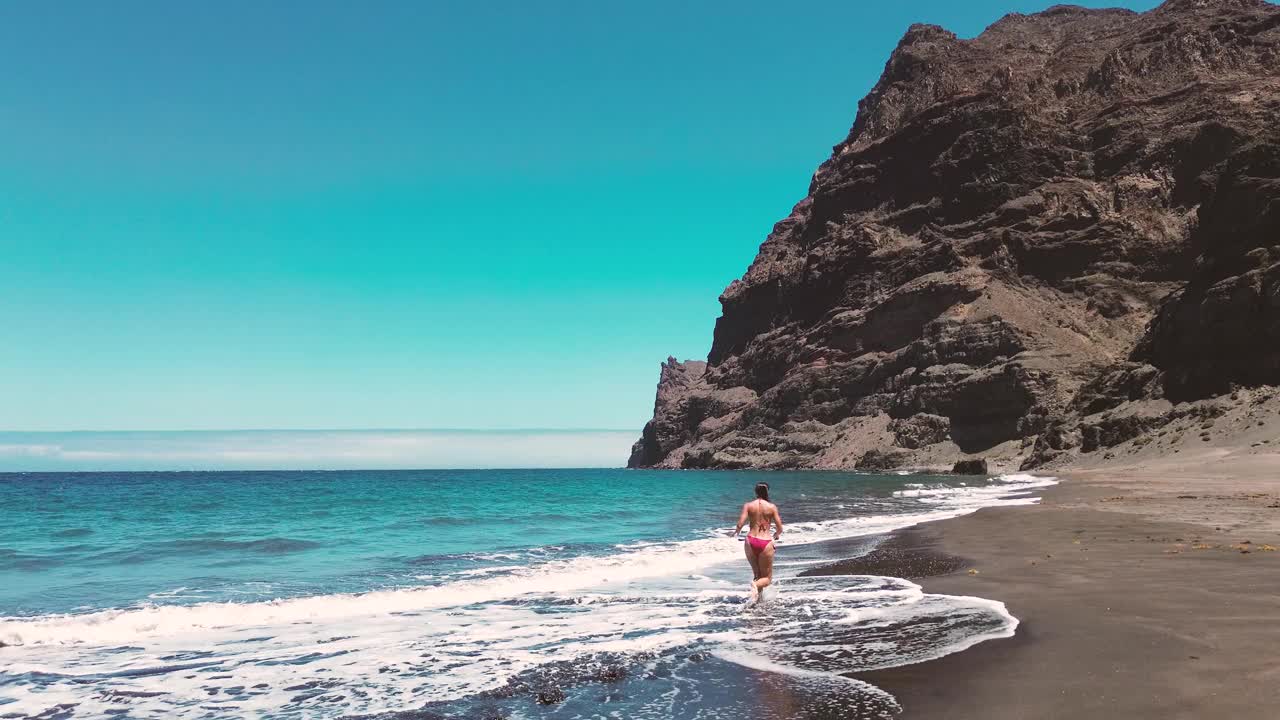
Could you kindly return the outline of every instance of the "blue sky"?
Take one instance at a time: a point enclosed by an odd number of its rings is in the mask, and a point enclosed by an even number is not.
[[[0,12],[0,226],[0,430],[142,430],[272,428],[639,428],[648,418],[661,359],[706,356],[722,288],[744,270],[770,228],[805,192],[811,172],[852,124],[857,105],[909,23],[928,20],[969,37],[1007,11],[1035,11],[1051,3],[1022,1],[812,2],[311,2],[5,3]]]

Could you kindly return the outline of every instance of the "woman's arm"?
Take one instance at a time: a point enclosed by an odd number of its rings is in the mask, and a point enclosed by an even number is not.
[[[749,505],[744,503],[735,529],[732,536],[736,538],[742,528],[748,521],[748,513],[747,506]]]
[[[783,531],[783,524],[776,506],[773,507],[773,521],[776,527],[776,529],[773,536],[776,541],[779,538]]]

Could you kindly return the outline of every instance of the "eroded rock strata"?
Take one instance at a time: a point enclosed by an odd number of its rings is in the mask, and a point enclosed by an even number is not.
[[[654,414],[629,459],[631,467],[758,468],[950,467],[954,461],[981,455],[1001,467],[1059,462],[1139,437],[1175,420],[1215,415],[1237,388],[1280,383],[1280,7],[1260,0],[1172,0],[1146,13],[1058,6],[1034,15],[1008,15],[969,41],[933,25],[909,28],[873,90],[862,100],[852,130],[814,174],[808,194],[770,233],[744,276],[726,288],[707,362],[664,362]]]

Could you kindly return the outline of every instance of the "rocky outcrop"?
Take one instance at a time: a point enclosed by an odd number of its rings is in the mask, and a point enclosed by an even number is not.
[[[654,419],[648,422],[643,430],[641,439],[634,444],[628,465],[632,467],[653,465],[659,462],[674,450],[686,444],[694,438],[697,426],[689,423],[689,418],[701,415],[700,406],[710,398],[710,393],[699,392],[701,381],[706,369],[706,363],[692,360],[680,364],[674,357],[670,357],[662,365],[655,406]]]
[[[653,417],[632,452],[631,467],[950,467],[955,460],[981,453],[995,468],[1060,461],[1150,432],[1167,416],[1243,385],[1280,383],[1280,79],[1280,8],[1262,0],[1172,0],[1147,13],[1059,6],[1034,15],[1008,15],[969,41],[933,25],[909,28],[845,138],[815,173],[806,197],[772,230],[746,274],[726,289],[707,362],[664,363]]]
[[[958,460],[952,468],[952,472],[956,474],[973,475],[987,475],[989,472],[989,468],[985,459],[982,458]]]

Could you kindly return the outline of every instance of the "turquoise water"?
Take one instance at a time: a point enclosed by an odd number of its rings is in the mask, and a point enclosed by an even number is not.
[[[498,702],[506,716],[592,715],[591,704],[573,692],[596,681],[580,677],[583,667],[655,668],[667,661],[688,670],[679,653],[698,647],[721,678],[733,673],[715,664],[784,675],[803,668],[816,677],[840,677],[829,661],[771,655],[741,635],[747,574],[740,544],[726,534],[756,480],[768,480],[788,528],[778,549],[778,595],[769,618],[796,616],[773,631],[806,625],[808,642],[851,613],[892,606],[903,614],[897,650],[860,651],[857,667],[901,663],[1010,631],[1012,621],[1001,605],[925,595],[906,581],[797,577],[803,569],[864,551],[889,529],[967,512],[983,505],[1027,502],[1037,482],[1024,476],[976,482],[950,477],[817,473],[683,472],[601,470],[409,471],[0,474],[0,714],[32,715],[65,704],[70,717],[102,717],[111,709],[163,717],[323,717],[427,708],[446,717]],[[625,711],[636,717],[659,711],[681,672],[668,669],[664,680],[645,683],[627,669]],[[537,683],[568,689],[564,700],[539,705]],[[836,645],[847,649],[885,634],[867,627]],[[702,711],[732,709],[731,697],[721,696]],[[860,695],[874,708],[891,707],[871,690]],[[948,607],[956,620],[939,620],[934,606]],[[326,681],[305,693],[295,688],[319,677]],[[810,699],[826,697],[822,688],[809,687]]]
[[[739,475],[711,472],[626,472],[614,470],[518,471],[439,471],[203,473],[37,474],[0,476],[0,506],[6,509],[0,532],[0,613],[22,615],[130,606],[164,594],[171,603],[283,597],[418,585],[449,573],[569,555],[610,552],[621,542],[692,539],[711,527],[731,525],[753,482]],[[825,503],[856,501],[861,509],[873,510],[903,484],[900,478],[830,474],[769,474],[788,504],[788,518],[807,520],[830,514]]]

